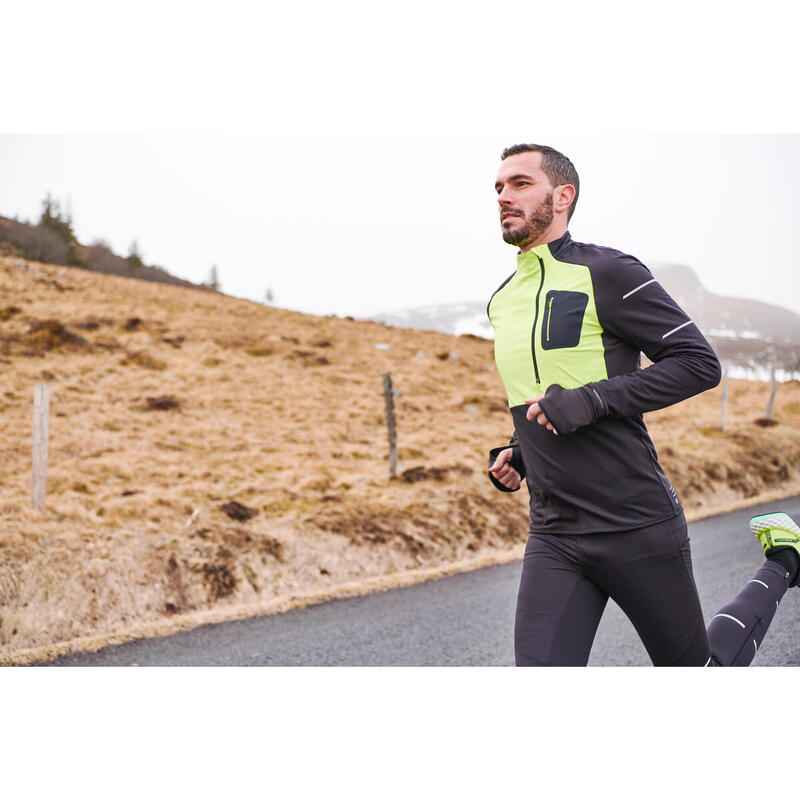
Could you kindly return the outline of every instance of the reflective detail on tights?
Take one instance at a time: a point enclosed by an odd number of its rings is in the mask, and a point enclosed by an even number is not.
[[[712,619],[715,619],[719,617],[724,617],[732,620],[742,627],[742,629],[746,627],[744,623],[729,614],[720,613],[715,615]]]
[[[767,559],[753,578],[747,582],[739,593],[712,618],[708,628],[708,634],[713,664],[723,666],[748,666],[755,657],[779,605],[779,601],[789,587],[784,568]],[[738,625],[732,626],[722,619],[735,621]]]

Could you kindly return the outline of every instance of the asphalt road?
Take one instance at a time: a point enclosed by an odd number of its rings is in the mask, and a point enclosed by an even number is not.
[[[521,563],[487,568],[409,587],[273,615],[207,626],[162,638],[137,641],[92,653],[62,657],[51,664],[69,666],[423,666],[513,666],[513,620]],[[744,586],[763,560],[762,549],[747,527],[750,516],[781,509],[800,522],[800,496],[699,521],[690,526],[695,576],[706,622]],[[649,659],[630,622],[611,600],[598,629],[589,665],[650,665]],[[789,589],[753,664],[758,665],[800,665],[800,589]]]

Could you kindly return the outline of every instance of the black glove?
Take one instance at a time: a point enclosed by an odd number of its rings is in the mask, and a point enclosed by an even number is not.
[[[598,392],[594,384],[590,384],[573,390],[566,390],[557,384],[553,384],[547,390],[544,397],[539,401],[539,406],[560,436],[572,433],[581,427],[595,422],[609,413],[607,404]]]
[[[521,449],[519,445],[511,445],[511,444],[491,449],[490,450],[488,467],[491,468],[494,464],[497,457],[501,451],[512,447],[513,451],[512,456],[507,463],[517,471],[523,482],[527,474],[522,460]],[[511,489],[505,486],[496,479],[492,473],[488,473],[489,478],[495,487],[501,491],[506,492],[518,491],[519,487],[516,489]]]

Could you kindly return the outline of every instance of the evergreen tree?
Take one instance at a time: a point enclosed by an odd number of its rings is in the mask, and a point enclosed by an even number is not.
[[[144,268],[144,263],[142,259],[142,254],[140,253],[137,241],[134,239],[130,246],[127,260],[130,266],[135,270]]]
[[[71,213],[67,212],[62,213],[60,203],[48,193],[42,204],[42,211],[38,225],[41,229],[52,232],[68,246],[68,263],[74,265],[80,264],[76,254],[76,249],[79,244],[73,229]]]
[[[204,284],[215,291],[219,291],[221,287],[219,280],[218,270],[216,264],[211,266],[209,277]]]

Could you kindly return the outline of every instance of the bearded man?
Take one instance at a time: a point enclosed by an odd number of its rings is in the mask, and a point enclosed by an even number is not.
[[[586,665],[601,616],[610,596],[628,615],[655,665],[745,665],[753,659],[785,591],[798,583],[800,568],[800,528],[782,512],[755,517],[750,524],[765,550],[766,561],[734,600],[717,613],[706,630],[693,575],[687,525],[679,498],[661,467],[643,420],[643,413],[669,406],[719,384],[719,360],[701,332],[637,258],[613,249],[574,241],[567,230],[579,195],[579,177],[570,159],[550,147],[523,143],[504,150],[495,185],[503,239],[518,248],[516,270],[492,296],[487,310],[495,332],[495,361],[506,390],[515,431],[511,444],[491,450],[488,475],[500,491],[516,491],[525,478],[530,494],[530,533],[526,546],[515,621],[515,652],[517,665]],[[642,370],[641,353],[654,363]]]

